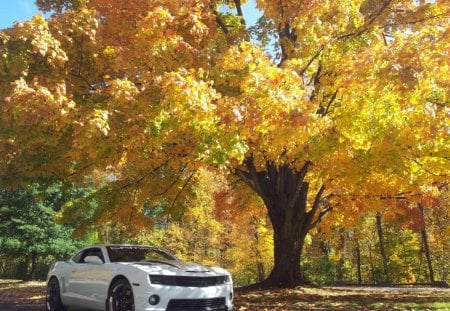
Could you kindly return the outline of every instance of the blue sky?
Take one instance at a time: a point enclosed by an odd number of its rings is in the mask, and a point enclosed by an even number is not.
[[[15,21],[23,21],[31,18],[31,17],[39,12],[35,4],[35,0],[0,0],[0,29],[11,27]],[[247,20],[248,25],[254,24],[260,14],[256,9],[254,0],[250,0],[248,4],[244,6],[244,14]]]
[[[15,21],[23,21],[31,18],[31,17],[39,12],[35,4],[35,0],[0,0],[0,29],[11,27]]]

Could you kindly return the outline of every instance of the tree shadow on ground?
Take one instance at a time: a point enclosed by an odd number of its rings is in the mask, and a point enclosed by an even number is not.
[[[428,288],[419,289],[373,288],[366,288],[360,290],[356,288],[311,288],[304,287],[293,289],[270,290],[247,292],[241,292],[237,291],[235,303],[237,310],[441,310],[450,309],[450,290],[439,290]]]

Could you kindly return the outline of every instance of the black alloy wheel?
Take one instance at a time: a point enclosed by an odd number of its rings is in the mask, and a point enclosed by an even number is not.
[[[46,301],[46,307],[48,311],[66,311],[67,309],[62,303],[60,295],[60,291],[59,284],[58,280],[54,277],[49,280],[47,288]]]
[[[120,279],[114,282],[109,293],[107,302],[108,311],[135,311],[133,292],[130,283],[124,279]]]

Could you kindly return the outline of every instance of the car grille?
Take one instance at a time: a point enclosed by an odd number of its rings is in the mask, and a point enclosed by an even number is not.
[[[170,300],[168,305],[166,311],[222,311],[227,311],[227,308],[225,304],[225,297],[220,298],[204,299],[174,299]]]
[[[225,283],[227,278],[226,276],[218,276],[202,277],[180,276],[175,276],[153,275],[149,275],[151,284],[166,285],[174,286],[191,287],[207,287],[212,286],[221,285]]]

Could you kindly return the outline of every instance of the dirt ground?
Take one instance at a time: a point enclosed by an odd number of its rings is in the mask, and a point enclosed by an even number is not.
[[[434,288],[400,288],[378,287],[324,287],[320,288],[308,287],[299,287],[301,288],[267,291],[242,292],[237,290],[235,294],[235,311],[271,311],[310,310],[323,311],[327,310],[338,311],[351,311],[355,310],[362,311],[378,311],[391,310],[395,311],[414,310],[431,311],[429,310],[450,311],[450,289]],[[44,311],[46,286],[44,282],[23,282],[11,280],[0,280],[0,311]],[[68,309],[72,311],[90,311],[85,309]]]
[[[0,280],[0,311],[45,311],[45,300],[46,286],[44,282],[38,282],[34,281],[30,282],[24,282],[13,280]],[[90,311],[85,309],[69,309],[69,311]]]

